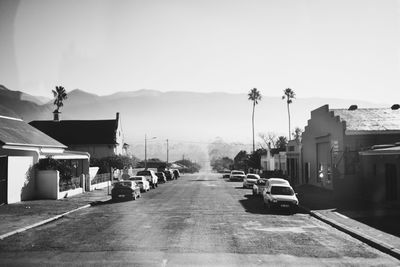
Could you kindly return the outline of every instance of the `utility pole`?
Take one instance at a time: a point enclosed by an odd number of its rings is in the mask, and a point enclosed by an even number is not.
[[[168,168],[169,154],[169,141],[170,140],[166,139],[167,147],[167,157],[166,162]]]

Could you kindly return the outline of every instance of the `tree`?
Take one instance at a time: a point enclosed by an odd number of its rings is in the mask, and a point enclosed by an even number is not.
[[[289,140],[291,140],[291,125],[290,114],[290,110],[289,106],[292,102],[292,98],[293,99],[295,98],[295,94],[293,90],[289,88],[288,88],[284,90],[284,96],[283,94],[282,99],[286,99],[287,105],[288,116],[289,130]]]
[[[221,157],[223,158],[212,159],[210,164],[213,170],[218,171],[230,170],[231,169],[233,165],[233,161],[231,158],[227,157]]]
[[[234,167],[235,169],[242,170],[246,171],[248,167],[248,162],[249,156],[245,150],[241,150],[234,158]]]
[[[54,103],[53,103],[56,107],[57,108],[53,111],[56,113],[59,113],[59,109],[63,106],[63,101],[67,99],[67,93],[64,87],[60,86],[56,86],[54,91],[53,89],[52,91],[54,98],[55,96]]]
[[[252,127],[253,145],[253,153],[255,150],[255,145],[254,128],[254,121],[255,105],[258,104],[258,100],[259,102],[262,98],[261,93],[256,89],[258,88],[252,88],[248,94],[248,100],[252,101],[253,102],[252,119]]]
[[[249,158],[248,163],[249,167],[250,167],[254,169],[261,169],[261,156],[267,153],[266,149],[260,148],[254,152],[249,155]]]
[[[294,140],[298,141],[296,142],[301,142],[302,132],[303,132],[301,128],[297,127],[296,127],[293,134]]]
[[[267,132],[269,133],[259,133],[259,137],[262,139],[265,144],[267,149],[271,149],[276,147],[277,134],[276,136],[276,134],[272,132]],[[262,145],[261,146],[262,148],[266,148]]]
[[[284,136],[279,136],[277,140],[276,141],[275,146],[276,144],[276,149],[279,151],[285,151],[287,146],[288,142],[287,138]]]

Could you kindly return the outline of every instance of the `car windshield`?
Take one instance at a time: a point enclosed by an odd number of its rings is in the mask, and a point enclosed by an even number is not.
[[[252,174],[249,174],[248,173],[247,178],[253,179],[257,179],[258,177],[257,176]]]
[[[266,181],[264,180],[259,180],[257,183],[260,185],[266,185]]]
[[[292,188],[283,186],[273,186],[271,189],[271,194],[276,195],[294,195],[294,192]]]
[[[231,173],[234,175],[242,175],[245,173],[238,171],[236,171]]]
[[[148,171],[140,171],[136,174],[138,175],[142,175],[147,176],[145,175],[150,175],[150,172]]]

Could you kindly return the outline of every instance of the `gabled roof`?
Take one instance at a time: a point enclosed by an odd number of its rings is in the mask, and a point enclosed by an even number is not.
[[[111,120],[74,120],[52,121],[31,121],[29,124],[43,132],[62,143],[68,146],[73,145],[96,144],[116,144],[116,132],[118,125],[118,119],[113,119]]]
[[[23,121],[24,120],[8,117],[0,116],[0,145],[18,145],[40,147],[62,148],[66,148],[66,146]]]
[[[400,110],[393,110],[390,108],[362,108],[353,110],[343,109],[330,109],[329,111],[333,112],[335,116],[339,116],[340,120],[346,122],[346,134],[350,135],[361,134],[388,133],[400,133]]]

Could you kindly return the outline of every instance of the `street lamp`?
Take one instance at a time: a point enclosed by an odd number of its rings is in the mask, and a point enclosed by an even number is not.
[[[145,135],[145,169],[147,169],[147,140],[152,140],[157,138],[158,137],[153,137],[148,139],[146,133]]]

